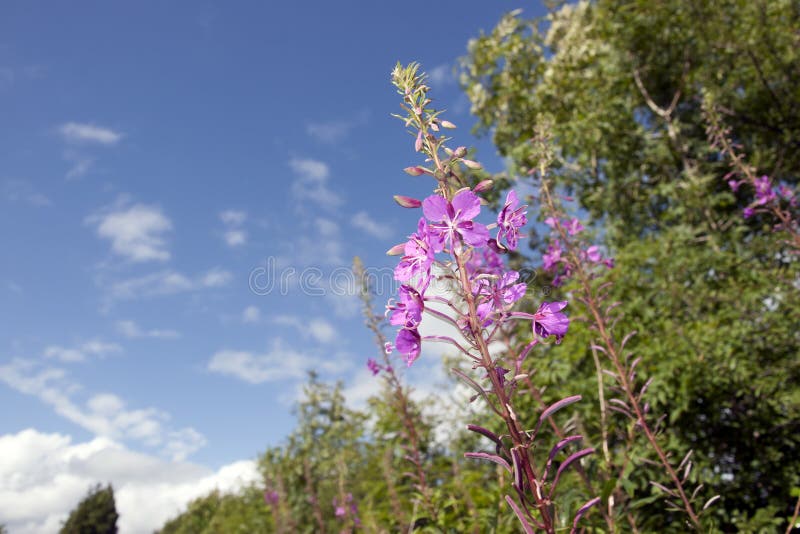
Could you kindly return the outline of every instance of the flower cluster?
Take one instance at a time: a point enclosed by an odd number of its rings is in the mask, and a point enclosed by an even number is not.
[[[763,175],[754,179],[752,183],[755,193],[755,199],[747,206],[743,210],[743,215],[745,219],[752,217],[758,209],[780,201],[783,201],[793,208],[798,206],[797,198],[793,191],[787,186],[782,184],[774,188],[769,176]],[[738,180],[730,177],[728,184],[733,192],[737,192],[742,185],[748,181],[744,180]]]
[[[394,344],[387,346],[387,353],[394,349],[404,356],[409,366],[420,356],[423,338],[419,331],[424,311],[439,315],[441,313],[426,307],[426,303],[434,300],[448,304],[453,311],[458,309],[454,302],[439,296],[425,296],[436,273],[434,266],[438,264],[441,268],[440,272],[452,275],[460,264],[466,273],[481,329],[517,316],[510,313],[511,307],[525,295],[526,285],[519,281],[519,272],[506,269],[500,254],[518,247],[522,227],[527,223],[527,206],[521,206],[515,191],[510,190],[495,223],[487,226],[475,220],[481,214],[481,200],[471,188],[463,188],[454,193],[451,200],[440,194],[431,195],[422,201],[402,196],[394,197],[401,206],[411,208],[421,207],[424,216],[419,219],[416,230],[405,243],[391,248],[390,254],[402,251],[402,256],[394,271],[395,279],[402,283],[395,299],[391,299],[385,308],[390,324],[399,327]],[[532,315],[526,317],[533,321],[533,332],[542,337],[554,335],[558,341],[565,334],[569,320],[560,312],[566,302],[555,311],[559,317],[559,326],[542,327]],[[467,313],[463,312],[451,320],[470,338],[480,333],[471,331],[470,319]],[[369,360],[367,366],[373,374],[379,374],[382,368],[375,360]],[[449,256],[443,261],[436,258],[439,253]],[[495,227],[498,231],[494,238],[489,234]]]
[[[557,287],[561,285],[572,276],[574,267],[571,260],[565,252],[566,244],[561,242],[568,240],[575,241],[580,239],[580,234],[586,229],[577,218],[563,219],[553,216],[545,218],[545,224],[553,230],[554,237],[548,244],[546,251],[542,256],[542,266],[545,271],[550,273],[554,276],[552,284]],[[614,258],[604,258],[598,246],[592,245],[585,248],[579,247],[578,254],[579,260],[585,263],[598,264],[604,265],[608,268],[614,268]]]
[[[357,503],[355,502],[352,494],[348,493],[343,502],[340,503],[337,498],[334,498],[332,502],[335,517],[342,520],[350,516],[352,523],[355,527],[360,527],[361,525]]]

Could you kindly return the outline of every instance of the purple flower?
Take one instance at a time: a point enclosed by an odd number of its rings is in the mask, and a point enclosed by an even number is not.
[[[559,241],[552,241],[548,246],[547,251],[543,254],[542,258],[543,264],[543,268],[547,271],[551,271],[561,260],[561,254],[562,252]]]
[[[409,241],[404,245],[404,256],[396,267],[394,273],[395,279],[405,282],[415,278],[419,279],[420,287],[426,287],[430,277],[430,269],[435,257],[435,253],[442,250],[443,244],[440,235],[431,232],[423,217],[419,219],[417,232],[409,237]]]
[[[273,505],[277,505],[280,498],[278,492],[273,490],[268,490],[264,492],[264,499],[266,504]]]
[[[421,322],[424,305],[423,299],[419,292],[412,287],[404,284],[398,289],[399,301],[395,304],[391,302],[387,305],[387,312],[392,311],[390,318],[390,324],[403,326],[411,328],[415,327]]]
[[[580,222],[577,218],[573,218],[567,226],[567,230],[570,235],[575,235],[580,232],[584,230],[584,228]]]
[[[756,198],[757,205],[763,205],[777,198],[772,188],[769,177],[765,175],[760,178],[755,180]]]
[[[419,357],[421,349],[421,338],[419,333],[416,328],[412,329],[403,328],[398,333],[395,342],[395,346],[398,351],[406,356],[407,365],[410,367],[415,360]]]
[[[469,276],[473,277],[479,274],[486,274],[502,276],[504,267],[501,257],[491,248],[485,247],[480,254],[475,248],[465,265]]]
[[[556,336],[556,342],[559,343],[567,332],[569,325],[569,318],[560,311],[567,306],[568,302],[563,301],[550,303],[543,302],[538,309],[534,316],[533,325],[533,331],[538,335],[544,338],[551,336]]]
[[[431,233],[439,236],[452,246],[457,246],[459,237],[472,246],[484,246],[489,238],[488,230],[483,224],[472,221],[480,212],[480,200],[473,192],[465,189],[457,193],[451,202],[439,195],[432,195],[423,200],[423,211],[425,216],[431,222],[430,227]]]
[[[386,342],[384,345],[384,350],[387,355],[392,353],[394,348],[391,342]]]
[[[340,506],[335,506],[335,516],[338,518],[344,517],[346,515],[346,511],[344,507]]]
[[[614,268],[615,264],[615,262],[614,258],[607,258],[603,260],[604,265],[609,269]]]
[[[730,179],[727,183],[733,192],[737,192],[739,188],[744,182],[745,181],[738,181],[734,179]]]
[[[599,247],[595,245],[591,245],[586,251],[586,256],[591,262],[596,263],[601,261],[601,255],[599,251]]]
[[[519,203],[515,190],[510,190],[507,195],[506,202],[500,213],[498,214],[497,223],[499,229],[497,239],[498,243],[503,236],[507,243],[508,249],[513,250],[517,249],[518,240],[521,233],[519,229],[527,223],[527,215],[526,217],[527,206],[517,207]]]
[[[743,216],[746,220],[747,219],[753,216],[755,212],[753,208],[748,206],[744,208],[743,212]]]
[[[370,358],[367,361],[367,366],[374,376],[378,375],[380,372],[381,368],[374,359]]]
[[[547,225],[551,228],[555,229],[559,224],[559,220],[551,216],[545,219],[544,222]]]
[[[479,278],[476,282],[473,292],[482,299],[476,309],[477,316],[481,321],[483,328],[492,323],[491,315],[505,311],[511,305],[523,297],[527,288],[525,283],[515,283],[519,278],[519,273],[515,271],[510,271],[505,273],[498,279],[491,281],[485,278]]]

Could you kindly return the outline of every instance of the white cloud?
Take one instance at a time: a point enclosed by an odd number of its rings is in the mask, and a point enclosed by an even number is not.
[[[302,319],[296,316],[288,315],[279,315],[272,318],[272,322],[279,325],[292,327],[305,337],[310,336],[320,343],[325,344],[332,342],[336,337],[336,328],[329,322],[321,318],[309,319]]]
[[[247,217],[246,212],[238,210],[227,210],[220,213],[220,219],[224,224],[234,226],[238,226],[242,225],[245,221]]]
[[[28,429],[15,433],[0,436],[0,508],[3,512],[3,521],[13,534],[49,534],[58,530],[70,511],[85,495],[88,488],[99,482],[113,484],[116,506],[120,516],[118,523],[120,534],[140,534],[152,532],[183,510],[188,502],[213,490],[234,491],[260,481],[256,462],[248,460],[230,463],[215,471],[199,465],[183,462],[169,462],[159,458],[133,451],[108,438],[97,438],[77,444],[69,436]]]
[[[246,307],[242,313],[242,318],[243,322],[248,323],[257,323],[261,321],[261,313],[259,308],[255,306],[251,305]]]
[[[86,123],[67,122],[59,127],[59,132],[66,141],[72,143],[94,143],[104,145],[115,145],[123,136],[123,135],[108,128]]]
[[[332,324],[322,319],[313,319],[308,324],[308,330],[312,337],[323,344],[330,343],[336,338],[336,330]]]
[[[226,227],[226,231],[222,234],[227,245],[231,247],[237,247],[245,244],[247,240],[247,233],[241,227],[247,219],[247,215],[245,211],[231,210],[227,210],[220,213],[220,219]]]
[[[174,460],[179,461],[205,444],[205,439],[191,428],[175,430],[168,427],[169,414],[155,408],[127,409],[124,401],[112,393],[101,393],[93,395],[81,406],[74,398],[75,393],[82,389],[81,385],[69,380],[64,369],[42,366],[30,360],[16,359],[0,368],[0,380],[16,391],[33,396],[52,407],[56,413],[97,436],[137,441],[149,447],[159,448],[163,454],[170,454]]]
[[[68,348],[56,345],[52,345],[47,347],[44,352],[44,357],[55,359],[64,362],[82,362],[87,360],[90,356],[103,357],[109,354],[122,352],[122,348],[118,345],[114,343],[108,343],[98,339],[92,339],[76,347]]]
[[[428,72],[428,79],[434,89],[453,84],[456,82],[456,78],[453,72],[453,66],[449,64],[441,64],[436,66]]]
[[[72,164],[72,165],[64,177],[68,180],[76,179],[86,175],[94,164],[94,159],[77,153],[70,150],[64,151],[64,159]]]
[[[49,207],[53,205],[52,200],[45,195],[35,190],[29,181],[25,180],[4,180],[2,184],[2,194],[9,202],[24,202],[36,207]]]
[[[203,287],[212,288],[225,286],[229,284],[232,279],[232,274],[228,271],[218,268],[214,268],[202,276],[201,280],[201,284]]]
[[[311,159],[296,159],[289,160],[289,166],[297,177],[292,186],[292,193],[300,202],[313,202],[324,208],[335,208],[343,204],[343,198],[327,186],[330,173],[328,165],[323,162]]]
[[[218,268],[214,268],[204,273],[191,278],[181,273],[170,270],[161,271],[140,277],[118,281],[110,285],[107,297],[112,300],[132,300],[136,299],[170,295],[184,292],[195,291],[202,289],[220,287],[228,284],[232,279],[232,273]]]
[[[350,222],[353,227],[357,228],[374,237],[381,239],[386,239],[392,236],[392,229],[387,225],[381,223],[372,218],[366,211],[359,211],[352,217]]]
[[[235,247],[240,246],[245,244],[247,240],[247,233],[242,230],[228,230],[223,235],[224,239],[227,245],[231,247]]]
[[[280,339],[276,339],[268,351],[260,354],[247,351],[224,349],[216,352],[210,360],[207,367],[209,371],[237,378],[252,384],[280,381],[288,379],[300,380],[304,378],[307,371],[313,369],[336,370],[337,365],[333,362],[319,359],[286,346]]]
[[[355,125],[354,123],[345,121],[334,121],[322,123],[314,122],[307,124],[306,131],[309,136],[317,140],[327,144],[335,144],[345,139],[348,135],[350,131]]]
[[[87,218],[87,222],[96,226],[97,234],[102,238],[110,240],[114,252],[135,262],[158,261],[165,261],[169,259],[170,255],[164,235],[172,230],[172,223],[162,212],[159,208],[140,204],[125,208],[121,208],[102,215],[95,215]]]
[[[121,320],[116,323],[117,331],[122,335],[128,338],[145,338],[168,339],[174,339],[180,337],[180,333],[174,330],[168,329],[151,329],[147,330],[143,329],[135,322],[131,320]]]

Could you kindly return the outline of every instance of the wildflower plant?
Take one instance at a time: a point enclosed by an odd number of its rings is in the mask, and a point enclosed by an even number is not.
[[[501,434],[473,424],[467,428],[493,442],[493,452],[467,452],[466,457],[494,462],[510,473],[512,491],[504,498],[526,532],[555,532],[565,517],[574,532],[582,516],[600,500],[595,496],[574,512],[558,509],[556,489],[566,469],[595,451],[590,447],[567,453],[583,438],[579,435],[566,436],[551,447],[545,459],[536,456],[542,425],[555,412],[582,399],[578,396],[566,397],[545,408],[536,421],[514,412],[514,400],[527,356],[538,344],[559,343],[568,332],[567,301],[542,302],[534,314],[515,311],[515,304],[524,296],[527,289],[518,272],[505,269],[495,254],[516,249],[528,216],[515,191],[510,191],[496,220],[490,224],[480,222],[483,201],[479,195],[492,187],[489,179],[469,188],[463,176],[464,169],[480,169],[480,164],[467,158],[466,147],[448,148],[449,139],[441,131],[456,128],[432,108],[424,75],[420,73],[418,64],[396,65],[391,78],[403,100],[404,115],[398,115],[413,135],[415,151],[426,157],[424,163],[404,169],[412,176],[431,176],[435,182],[434,193],[422,201],[400,195],[394,198],[404,208],[423,210],[416,228],[406,242],[392,248],[388,253],[401,256],[394,275],[401,284],[396,299],[390,300],[386,310],[391,324],[399,327],[393,344],[386,348],[400,354],[409,367],[420,357],[424,341],[449,343],[476,371],[472,376],[456,368],[452,371],[476,393],[505,424]],[[521,320],[529,325],[529,340],[523,350],[511,360],[509,354],[496,354],[493,344],[503,325]],[[457,330],[458,335],[424,335],[419,331],[426,315],[435,317]],[[567,457],[558,462],[562,451]],[[373,362],[369,367],[381,371]]]

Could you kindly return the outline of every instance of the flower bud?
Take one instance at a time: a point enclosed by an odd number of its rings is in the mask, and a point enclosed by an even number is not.
[[[418,166],[411,166],[404,169],[404,171],[408,174],[414,176],[419,176],[423,174],[424,174],[425,170],[422,168]]]
[[[493,186],[493,180],[489,179],[480,182],[474,187],[473,191],[477,193],[486,191],[490,190]]]
[[[482,165],[479,163],[475,161],[467,159],[461,159],[464,164],[464,165],[471,169],[476,170],[481,169]]]
[[[441,126],[448,129],[455,129],[456,127],[456,125],[451,122],[446,120],[442,120],[441,122]]]
[[[396,195],[392,198],[402,207],[407,208],[419,208],[423,203],[419,200],[414,198],[401,195]]]
[[[415,151],[419,152],[422,150],[423,142],[422,131],[420,130],[416,138],[415,145]]]
[[[405,248],[405,243],[401,243],[394,246],[387,251],[386,254],[390,256],[395,256],[404,254]]]
[[[463,158],[467,153],[467,148],[463,146],[458,146],[453,153],[453,156],[457,158]]]

